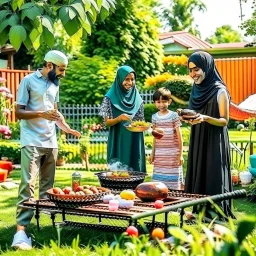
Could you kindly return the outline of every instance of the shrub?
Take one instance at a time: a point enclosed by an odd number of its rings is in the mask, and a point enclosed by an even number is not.
[[[8,159],[12,161],[15,164],[19,164],[20,162],[20,144],[19,142],[5,141],[0,141],[0,158],[3,157],[8,157]]]
[[[148,78],[145,83],[144,89],[151,90],[155,90],[161,87],[165,87],[171,91],[172,95],[183,101],[187,102],[189,99],[192,88],[192,83],[191,79],[187,76],[173,76],[168,73],[166,73],[161,75],[153,77]]]
[[[172,74],[175,74],[184,75],[188,73],[187,63],[188,59],[188,57],[184,55],[179,56],[177,55],[170,55],[163,57],[163,59],[164,69]]]
[[[14,140],[19,140],[20,138],[20,122],[18,121],[14,122],[12,122],[8,123],[9,126],[12,132],[11,139]]]
[[[110,60],[106,61],[101,57],[97,56],[93,56],[92,58],[81,55],[80,54],[76,60],[70,61],[67,71],[67,75],[61,82],[61,88],[60,93],[61,103],[76,104],[99,104],[102,100],[104,96],[107,91],[111,86],[114,80],[116,71],[118,64],[116,60]]]
[[[191,93],[192,88],[192,84],[191,80],[186,77],[180,77],[178,78],[174,78],[176,79],[166,81],[162,86],[165,87],[171,91],[172,95],[173,95],[176,97],[185,101],[188,101]]]

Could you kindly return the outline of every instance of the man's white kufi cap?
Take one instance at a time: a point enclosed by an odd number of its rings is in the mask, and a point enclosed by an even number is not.
[[[44,60],[48,62],[52,62],[54,64],[58,66],[61,65],[68,65],[68,60],[66,56],[67,55],[65,55],[61,52],[56,50],[52,50],[48,52],[45,56]]]

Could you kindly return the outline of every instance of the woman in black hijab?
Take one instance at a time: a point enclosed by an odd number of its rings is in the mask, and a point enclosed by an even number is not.
[[[192,193],[210,195],[220,194],[232,191],[232,185],[230,167],[230,159],[229,142],[227,126],[229,119],[229,111],[230,97],[227,89],[215,65],[214,59],[209,53],[200,51],[194,53],[189,57],[188,62],[189,73],[194,81],[189,101],[189,108],[197,111],[200,115],[195,119],[189,122],[192,126],[191,131],[188,158],[188,162],[185,185],[185,192]],[[231,200],[221,201],[219,205],[227,216],[234,217],[231,210]],[[212,217],[210,207],[206,208],[206,215]]]

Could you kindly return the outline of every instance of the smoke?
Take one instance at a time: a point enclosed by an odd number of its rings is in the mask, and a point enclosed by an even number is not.
[[[119,161],[117,160],[119,159],[112,159],[108,164],[108,166],[109,170],[114,171],[133,171],[133,168]]]

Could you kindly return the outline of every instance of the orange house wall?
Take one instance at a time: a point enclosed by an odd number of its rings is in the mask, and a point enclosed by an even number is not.
[[[238,58],[216,59],[215,62],[217,67],[221,75],[229,90],[231,97],[232,101],[238,104],[244,100],[250,95],[256,93],[256,57],[250,57],[246,58]]]

